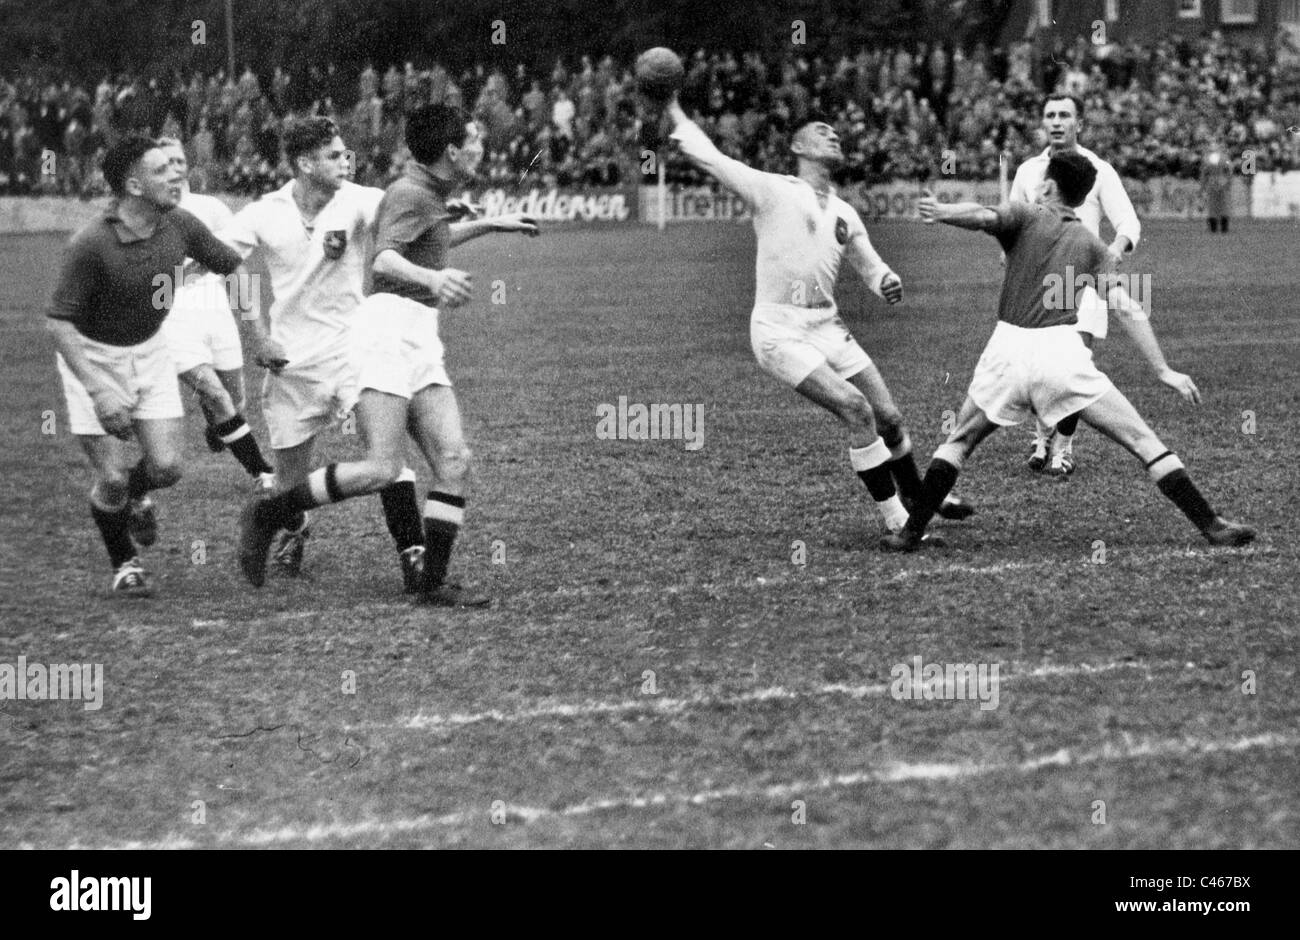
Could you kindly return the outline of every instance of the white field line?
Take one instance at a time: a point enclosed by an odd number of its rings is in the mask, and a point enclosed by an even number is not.
[[[1228,554],[1249,556],[1261,553],[1254,546],[1240,549],[1204,548],[1147,552],[1127,552],[1121,547],[1107,545],[1107,560],[1103,565],[1090,562],[1091,550],[1082,552],[1077,559],[1049,559],[1037,561],[1014,561],[982,566],[955,564],[912,568],[899,572],[888,580],[892,583],[920,577],[949,574],[999,574],[1013,571],[1082,568],[1104,570],[1109,567],[1126,568],[1135,564],[1142,565],[1182,558],[1195,558],[1200,559],[1224,556]]]
[[[494,709],[469,713],[429,714],[419,713],[399,723],[398,727],[410,730],[452,729],[485,722],[514,723],[541,718],[573,718],[641,712],[663,715],[679,714],[689,709],[704,707],[729,707],[776,700],[796,700],[821,696],[842,696],[854,699],[883,696],[889,693],[892,683],[852,685],[834,683],[803,690],[774,686],[732,695],[698,694],[682,698],[650,697],[615,702],[590,700],[571,703],[549,703],[514,711]],[[1114,662],[1097,665],[1047,665],[999,676],[999,684],[1017,679],[1098,674],[1123,669],[1157,669],[1187,668],[1176,663],[1140,663]],[[944,689],[956,692],[956,686],[945,679]],[[371,726],[362,726],[346,729],[355,730]]]
[[[1067,748],[1019,762],[989,763],[888,763],[883,767],[765,786],[737,785],[694,792],[672,791],[589,800],[556,809],[506,804],[494,806],[498,813],[504,812],[507,821],[533,822],[555,819],[578,818],[609,811],[700,806],[727,800],[771,801],[803,798],[811,794],[873,783],[883,784],[961,780],[999,774],[1032,774],[1041,770],[1156,757],[1183,757],[1300,747],[1300,736],[1268,732],[1230,740],[1208,740],[1189,737],[1151,740],[1080,751]],[[421,832],[432,829],[490,823],[493,803],[478,808],[441,815],[388,820],[380,819],[308,825],[294,825],[215,834],[216,845],[254,847]],[[112,849],[188,849],[215,844],[172,835],[156,842],[136,841],[107,846]],[[89,848],[73,844],[74,851]]]

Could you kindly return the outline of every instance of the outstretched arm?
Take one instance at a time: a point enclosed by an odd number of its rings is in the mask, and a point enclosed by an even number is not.
[[[674,94],[664,107],[664,115],[673,127],[671,136],[678,144],[683,154],[698,167],[712,176],[721,184],[738,195],[756,209],[761,198],[766,174],[723,154],[698,125],[687,116]]]
[[[1192,404],[1200,404],[1201,398],[1199,390],[1190,376],[1172,369],[1167,363],[1150,323],[1147,313],[1131,296],[1123,286],[1122,278],[1112,271],[1102,274],[1098,281],[1099,292],[1105,297],[1109,308],[1117,312],[1120,325],[1146,360],[1152,371],[1161,382],[1176,391],[1183,399]],[[1113,259],[1108,259],[1110,268],[1114,265]]]
[[[541,234],[536,219],[523,213],[514,213],[487,219],[475,219],[451,223],[449,227],[451,235],[449,245],[453,247],[486,234],[495,233],[517,232],[531,236]]]
[[[996,211],[972,202],[945,204],[939,203],[932,193],[927,190],[917,204],[922,220],[928,224],[939,222],[971,230],[991,231],[999,225],[1000,220]]]

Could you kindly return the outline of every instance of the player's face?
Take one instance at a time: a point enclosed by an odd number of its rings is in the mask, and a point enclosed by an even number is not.
[[[801,158],[830,165],[837,165],[843,162],[844,156],[839,136],[831,126],[817,121],[799,130],[792,147],[792,151]]]
[[[170,164],[177,172],[183,181],[188,179],[188,164],[187,157],[182,146],[170,144],[162,148],[167,155]]]
[[[315,185],[327,190],[338,190],[351,174],[351,154],[345,147],[340,136],[336,135],[329,143],[318,148],[310,154],[300,158],[300,171]]]
[[[1042,126],[1047,136],[1049,146],[1056,148],[1074,148],[1077,144],[1077,139],[1079,128],[1079,120],[1073,101],[1067,98],[1048,101],[1044,107]]]
[[[465,142],[457,149],[452,161],[458,172],[465,177],[471,177],[475,175],[484,155],[484,146],[480,130],[476,122],[472,121],[467,124],[467,136]]]
[[[182,176],[176,171],[165,148],[156,148],[146,151],[126,181],[126,193],[139,197],[159,211],[167,211],[175,207],[180,201]]]

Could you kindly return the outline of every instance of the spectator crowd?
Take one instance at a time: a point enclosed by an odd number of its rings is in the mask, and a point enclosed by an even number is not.
[[[803,120],[816,116],[836,126],[847,154],[841,182],[891,179],[922,180],[941,171],[962,178],[994,178],[1001,150],[1019,161],[1044,146],[1038,127],[1042,97],[1047,90],[1072,92],[1086,103],[1081,142],[1108,158],[1124,177],[1198,176],[1203,155],[1214,143],[1237,157],[1253,150],[1256,171],[1300,168],[1300,71],[1281,38],[1271,45],[1235,45],[1216,32],[1197,39],[1173,39],[1147,45],[1044,42],[966,49],[922,42],[908,47],[868,49],[834,60],[795,51],[778,60],[750,53],[696,51],[687,57],[682,102],[724,151],[759,168],[789,173],[788,133]],[[88,198],[104,191],[97,158],[115,138],[134,129],[185,141],[197,187],[256,197],[292,175],[281,151],[281,130],[295,115],[322,114],[334,118],[355,155],[357,181],[381,187],[396,176],[408,156],[403,143],[403,114],[421,103],[443,101],[466,107],[484,129],[486,150],[481,181],[488,185],[603,186],[640,181],[652,135],[638,120],[630,63],[582,56],[538,75],[520,64],[511,72],[479,66],[456,75],[437,65],[342,70],[333,64],[292,75],[277,67],[268,73],[106,76],[92,88],[37,70],[0,78],[0,194],[64,193]],[[665,167],[670,182],[703,181],[685,161],[673,157]]]

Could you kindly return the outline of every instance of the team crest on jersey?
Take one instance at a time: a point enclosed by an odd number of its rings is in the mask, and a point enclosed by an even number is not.
[[[839,244],[844,245],[848,239],[848,226],[847,221],[843,218],[837,218],[835,229],[835,236]]]
[[[337,260],[343,256],[347,245],[347,233],[343,229],[325,232],[323,243],[324,253],[329,260]]]

